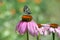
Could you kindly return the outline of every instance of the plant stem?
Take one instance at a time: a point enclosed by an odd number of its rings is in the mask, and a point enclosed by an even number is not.
[[[29,40],[29,35],[27,30],[27,40]]]
[[[39,36],[37,36],[37,40],[39,40]]]
[[[55,40],[55,33],[52,32],[52,34],[53,40]]]

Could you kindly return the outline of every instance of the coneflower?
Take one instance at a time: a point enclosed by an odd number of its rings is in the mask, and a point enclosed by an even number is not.
[[[37,36],[37,40],[40,40],[39,36],[42,35],[46,36],[47,35],[49,34],[48,30],[49,28],[49,24],[36,24],[39,26],[37,28],[39,34],[41,34]]]
[[[38,24],[38,30],[40,34],[45,36],[49,34],[48,33],[49,25],[47,24]]]
[[[55,33],[57,33],[60,37],[60,26],[57,24],[50,24],[50,26],[49,30],[52,34],[53,38],[53,40],[55,40]]]
[[[28,32],[33,36],[38,35],[37,26],[38,28],[37,24],[33,21],[31,14],[30,16],[29,13],[27,11],[23,11],[29,14],[25,15],[23,15],[22,18],[22,20],[18,23],[16,27],[16,31],[18,31],[22,36],[26,31],[27,33],[27,40],[29,40]]]

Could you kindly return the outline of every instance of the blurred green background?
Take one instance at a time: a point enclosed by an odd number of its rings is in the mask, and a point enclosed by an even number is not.
[[[43,24],[48,23],[48,24],[51,23],[56,23],[60,25],[60,0],[0,0],[0,40],[26,40],[26,34],[23,36],[22,36],[15,32],[16,27],[17,23],[21,20],[21,16],[24,15],[23,10],[24,5],[28,5],[30,8],[32,12],[32,14],[30,15],[32,15],[34,20],[39,23]],[[49,36],[40,36],[41,40],[52,40],[52,35],[47,35]],[[36,40],[36,37],[33,37],[30,35],[29,34],[30,40]],[[60,36],[59,38],[56,34],[56,38],[54,39],[59,40]]]

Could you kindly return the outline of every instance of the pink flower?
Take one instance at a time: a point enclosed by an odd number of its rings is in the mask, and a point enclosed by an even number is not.
[[[23,14],[22,19],[18,24],[16,27],[16,30],[22,35],[27,31],[32,35],[34,36],[39,34],[38,33],[36,26],[37,27],[38,27],[37,24],[33,21],[31,16],[29,15],[24,15]]]
[[[40,34],[43,35],[48,35],[49,33],[48,34],[49,25],[47,24],[38,24],[38,28],[37,28]]]
[[[60,26],[56,24],[50,24],[50,26],[49,31],[55,33],[57,33],[60,37]]]

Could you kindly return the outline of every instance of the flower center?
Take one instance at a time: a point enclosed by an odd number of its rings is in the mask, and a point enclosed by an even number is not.
[[[58,24],[50,24],[50,27],[55,28],[59,27],[58,26]]]
[[[39,29],[40,28],[43,26],[41,24],[37,24]]]
[[[32,16],[30,15],[23,15],[22,17],[22,21],[30,22],[32,20]]]

